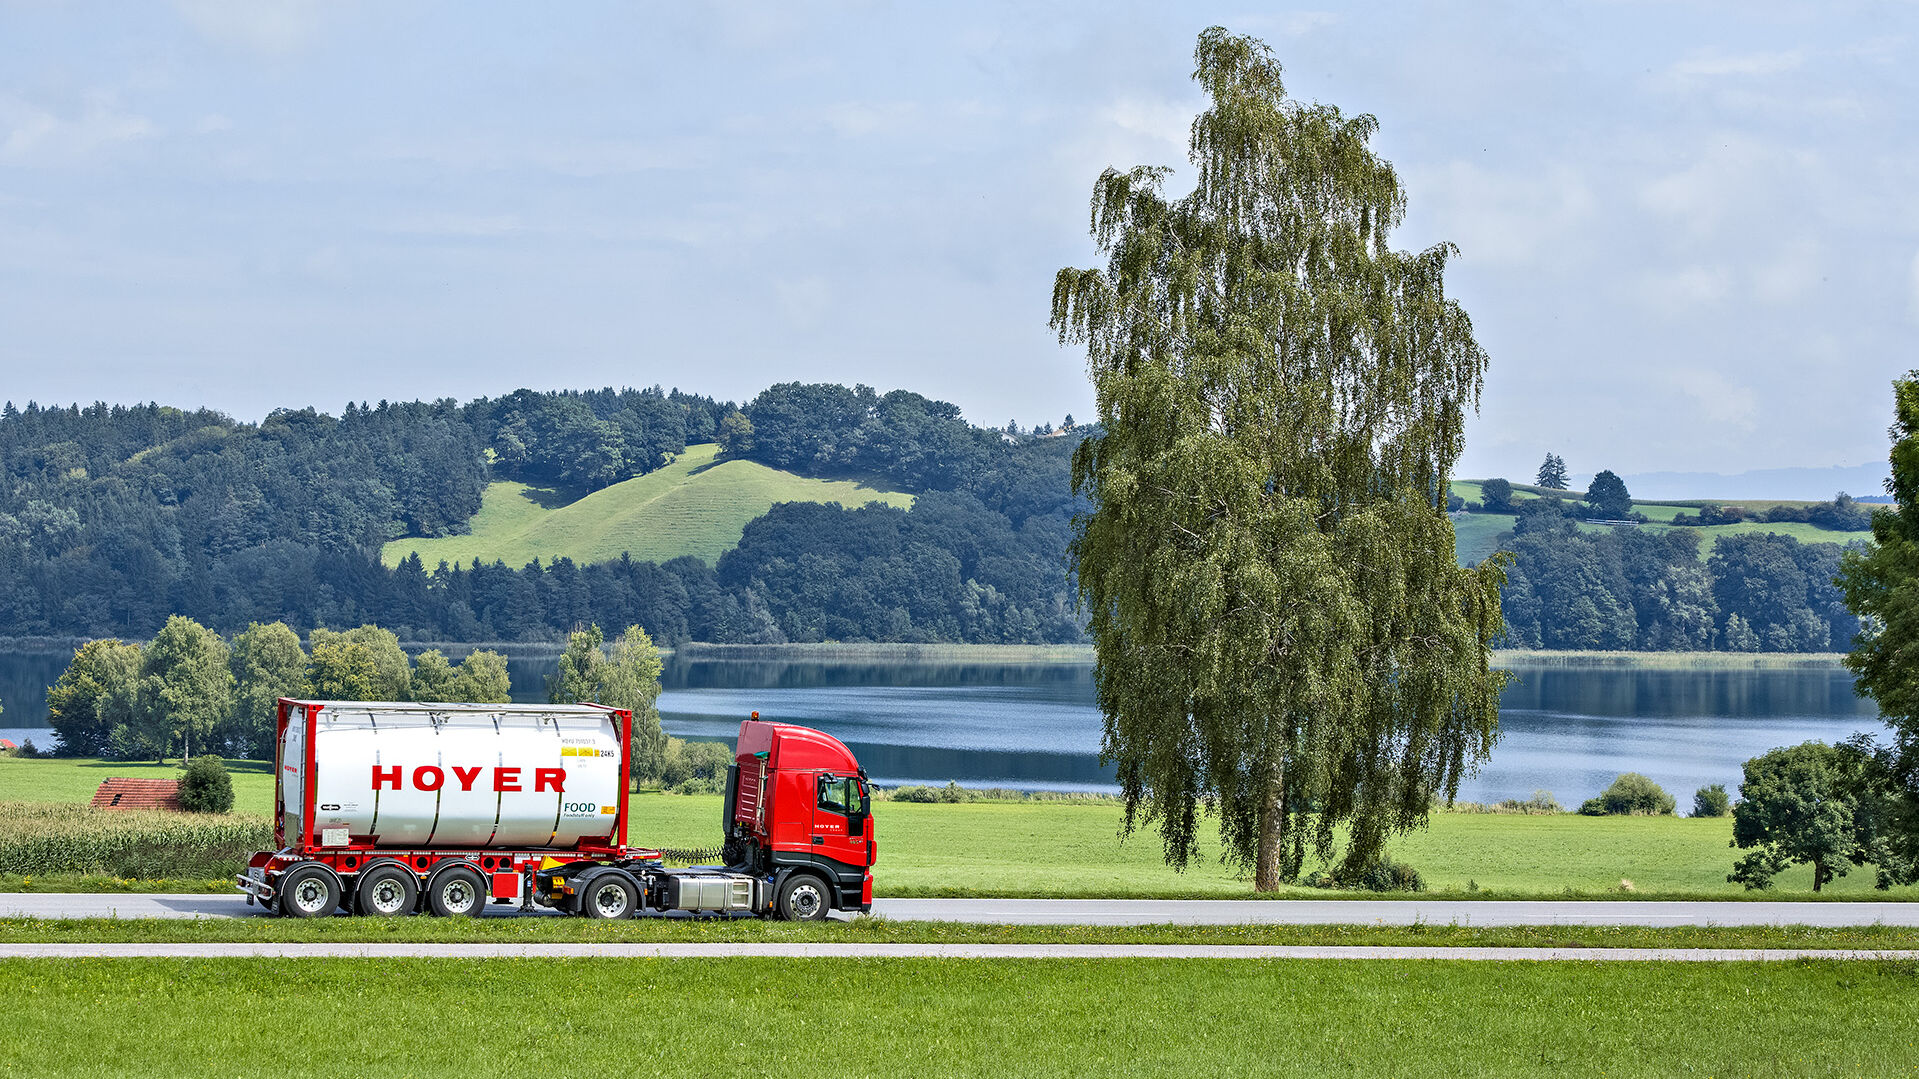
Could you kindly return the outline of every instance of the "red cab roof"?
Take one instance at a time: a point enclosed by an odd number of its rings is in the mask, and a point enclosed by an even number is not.
[[[854,755],[841,741],[823,732],[802,726],[765,721],[749,720],[742,723],[736,745],[737,759],[744,760],[765,753],[770,767],[799,770],[812,769],[851,772],[859,768]]]

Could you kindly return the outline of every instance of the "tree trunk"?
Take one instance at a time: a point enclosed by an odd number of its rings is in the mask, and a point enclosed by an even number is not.
[[[1815,859],[1813,862],[1814,876],[1813,885],[1813,890],[1816,894],[1820,891],[1826,875],[1826,870],[1823,862]]]
[[[1280,857],[1282,832],[1285,818],[1281,801],[1282,786],[1279,769],[1275,768],[1259,813],[1255,871],[1255,892],[1274,892],[1280,885]]]

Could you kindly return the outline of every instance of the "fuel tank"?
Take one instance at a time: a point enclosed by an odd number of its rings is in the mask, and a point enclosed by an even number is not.
[[[583,843],[613,845],[623,841],[630,713],[597,705],[518,705],[281,700],[277,791],[282,845],[346,847],[575,848]]]

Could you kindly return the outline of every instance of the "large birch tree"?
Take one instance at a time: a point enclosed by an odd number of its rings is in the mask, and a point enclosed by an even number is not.
[[[1500,632],[1500,562],[1457,566],[1445,502],[1468,408],[1476,408],[1487,361],[1466,314],[1444,291],[1451,244],[1405,253],[1388,245],[1406,204],[1395,170],[1369,148],[1376,119],[1288,98],[1277,61],[1261,42],[1213,28],[1200,35],[1194,76],[1211,100],[1191,126],[1189,157],[1198,177],[1191,195],[1168,198],[1165,167],[1107,170],[1094,184],[1090,230],[1107,265],[1058,273],[1051,320],[1063,343],[1085,344],[1102,428],[1075,453],[1073,481],[1094,507],[1079,519],[1071,551],[1097,652],[1097,693],[1105,724],[1103,756],[1116,765],[1125,800],[1125,830],[1157,824],[1169,863],[1182,867],[1197,854],[1201,817],[1216,813],[1226,858],[1252,868],[1259,891],[1296,878],[1308,853],[1355,871],[1378,857],[1388,836],[1422,825],[1434,797],[1448,798],[1495,742],[1500,674],[1489,667],[1490,644]]]

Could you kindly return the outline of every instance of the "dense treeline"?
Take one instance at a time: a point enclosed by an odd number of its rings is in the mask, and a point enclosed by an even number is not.
[[[966,425],[955,406],[907,393],[796,384],[769,389],[745,409],[678,391],[517,392],[492,401],[350,405],[339,419],[310,410],[276,412],[259,425],[156,405],[13,409],[0,413],[0,635],[149,636],[179,613],[224,633],[275,620],[305,630],[378,621],[415,640],[555,640],[582,623],[645,626],[658,640],[748,642],[851,640],[1054,642],[1080,639],[1063,554],[1073,503],[1066,472],[1074,438],[1016,440]],[[564,559],[529,565],[381,566],[379,545],[402,535],[441,535],[462,530],[493,478],[585,491],[655,469],[691,442],[723,437],[732,453],[814,476],[862,471],[923,494],[914,510],[782,504],[752,526],[743,546],[715,568],[692,558],[579,566]]]
[[[559,640],[579,624],[641,625],[661,643],[856,640],[926,642],[1051,643],[1083,640],[1065,553],[1076,508],[1068,471],[1078,436],[1024,437],[968,425],[955,406],[909,392],[793,383],[771,386],[742,407],[675,390],[519,391],[497,399],[349,405],[339,418],[308,410],[275,412],[259,425],[157,405],[0,410],[0,635],[148,638],[176,613],[230,635],[253,623],[283,622],[299,631],[379,622],[407,639],[465,641]],[[1768,535],[1726,537],[1702,560],[1693,531],[1582,533],[1549,500],[1520,500],[1505,598],[1510,644],[1542,648],[1798,650],[1845,649],[1858,628],[1832,584],[1841,548]],[[503,564],[381,566],[379,545],[402,535],[443,535],[464,529],[487,483],[503,477],[583,492],[653,470],[689,444],[718,439],[727,454],[812,476],[871,476],[920,495],[912,510],[784,503],[748,526],[740,546],[712,566],[701,561]],[[1837,528],[1863,517],[1863,508],[1845,498],[1785,512]]]
[[[1720,537],[1707,559],[1699,559],[1700,536],[1688,529],[1653,534],[1629,527],[1600,533],[1583,532],[1555,514],[1525,515],[1507,548],[1513,557],[1501,597],[1511,645],[1549,649],[1793,651],[1846,650],[1860,627],[1834,582],[1843,548],[1835,543],[1805,544],[1790,536],[1765,533]]]

